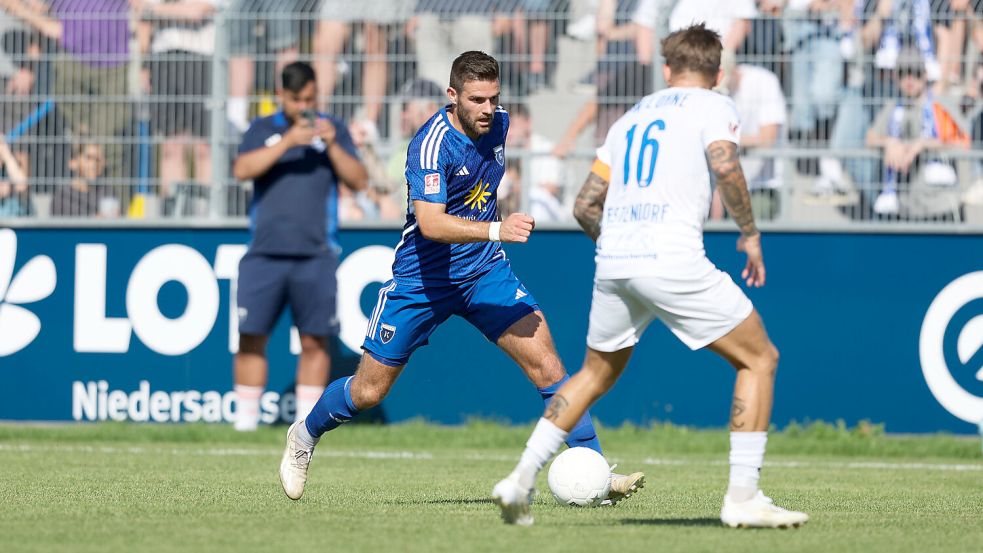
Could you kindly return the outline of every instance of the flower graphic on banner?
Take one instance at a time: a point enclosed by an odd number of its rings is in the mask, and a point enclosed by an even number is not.
[[[49,296],[56,286],[56,273],[54,265],[50,257],[42,255],[33,257],[14,275],[14,268],[16,259],[17,239],[15,232],[10,229],[0,229],[0,356],[10,355],[24,348],[36,338],[41,329],[40,319],[33,313],[20,305],[39,301]]]

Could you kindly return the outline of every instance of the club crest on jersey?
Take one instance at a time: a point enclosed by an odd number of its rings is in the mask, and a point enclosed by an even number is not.
[[[493,150],[495,155],[495,160],[500,164],[498,165],[504,166],[504,145],[497,145]]]
[[[425,180],[424,194],[438,194],[440,191],[440,173],[433,173],[425,175]]]
[[[395,334],[396,330],[395,326],[383,323],[380,329],[380,336],[381,340],[384,344],[388,344],[393,338]]]

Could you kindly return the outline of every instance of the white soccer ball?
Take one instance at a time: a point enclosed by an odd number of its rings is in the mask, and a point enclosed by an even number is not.
[[[584,447],[575,447],[566,450],[555,458],[548,472],[548,485],[554,497],[559,503],[571,506],[596,507],[607,498],[610,490],[611,472],[606,460],[602,455],[591,449]]]

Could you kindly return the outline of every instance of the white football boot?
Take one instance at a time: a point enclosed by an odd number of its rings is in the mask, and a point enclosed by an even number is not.
[[[492,501],[500,507],[502,520],[508,524],[514,524],[522,526],[531,526],[533,522],[533,517],[530,510],[530,505],[532,500],[533,490],[523,488],[518,482],[518,475],[514,473],[494,486],[492,494]]]
[[[313,453],[313,448],[307,448],[297,439],[295,430],[298,424],[304,424],[303,420],[293,423],[288,429],[286,446],[281,461],[279,472],[279,477],[284,491],[291,500],[299,500],[303,494],[309,466]]]
[[[791,511],[774,505],[772,499],[766,496],[759,490],[755,496],[747,501],[739,502],[732,500],[729,496],[725,496],[720,520],[727,526],[734,528],[783,528],[798,527],[805,523],[809,520],[809,515],[802,512]]]
[[[612,472],[611,479],[610,491],[607,497],[601,504],[601,506],[614,506],[619,502],[630,497],[640,489],[644,487],[645,481],[645,475],[641,472],[635,472],[628,475],[617,474]]]

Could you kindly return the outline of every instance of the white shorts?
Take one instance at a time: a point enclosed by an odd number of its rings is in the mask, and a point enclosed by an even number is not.
[[[684,343],[693,350],[702,348],[727,334],[751,314],[754,305],[728,275],[720,271],[705,257],[670,276],[650,276],[619,279],[596,279],[590,312],[587,345],[596,351],[611,352],[634,346],[653,319],[658,318]]]

